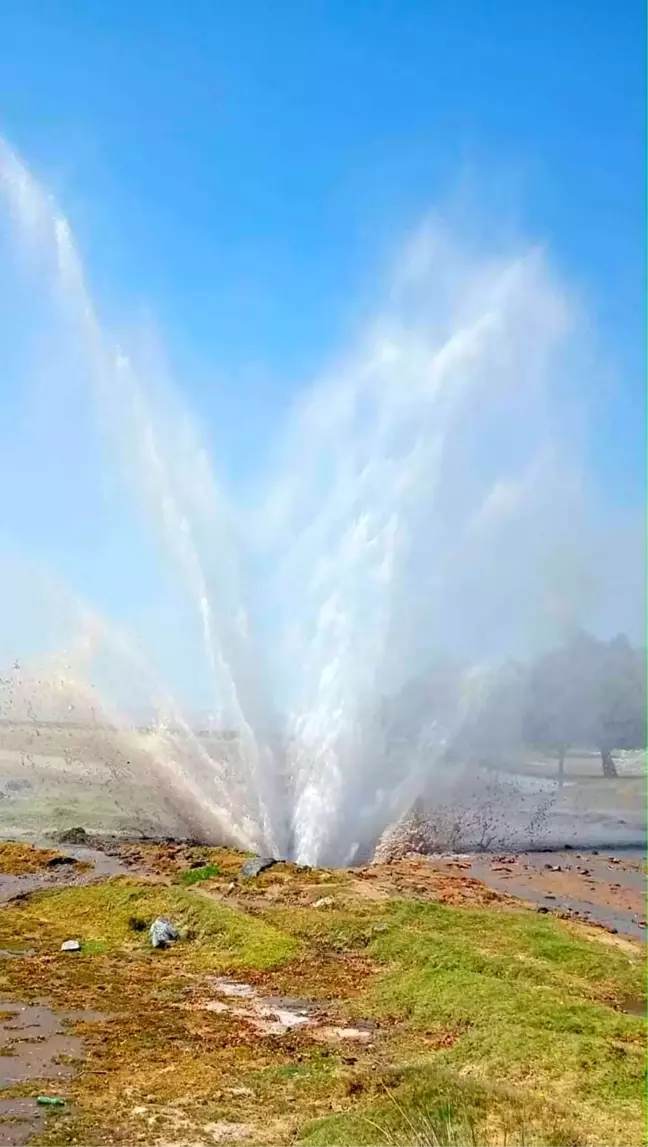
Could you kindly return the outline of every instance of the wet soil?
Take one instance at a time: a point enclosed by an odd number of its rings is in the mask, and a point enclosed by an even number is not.
[[[353,1025],[335,1022],[333,1001],[315,1000],[300,997],[263,995],[251,984],[226,977],[211,977],[208,982],[212,993],[208,998],[200,997],[189,999],[184,1006],[191,1010],[212,1012],[234,1016],[248,1024],[261,1036],[280,1036],[296,1029],[306,1029],[311,1038],[324,1043],[338,1043],[342,1041],[371,1043],[378,1026],[370,1020],[355,1021]]]
[[[595,850],[585,851],[568,849],[560,851],[527,852],[430,858],[430,862],[436,870],[463,874],[475,877],[494,890],[514,895],[557,913],[576,916],[622,934],[646,940],[646,896],[647,880],[644,868],[644,855],[636,850],[621,850],[614,853]]]
[[[13,1098],[0,1100],[0,1147],[21,1147],[34,1135],[43,1129],[45,1120],[43,1110],[39,1108],[35,1098]]]
[[[82,1054],[82,1039],[68,1030],[67,1023],[91,1022],[105,1018],[102,1013],[87,1011],[57,1013],[44,1004],[26,1004],[0,999],[0,1087],[3,1091],[31,1081],[38,1081],[39,1088],[49,1082],[52,1088],[45,1093],[47,1097],[57,1097],[57,1088],[74,1074]],[[26,1098],[0,1098],[0,1147],[18,1147],[43,1128],[46,1108],[38,1105],[37,1096]]]
[[[0,1000],[0,1088],[5,1088],[33,1079],[63,1080],[71,1076],[74,1069],[67,1059],[77,1060],[81,1053],[81,1039],[65,1032],[62,1018],[47,1007]]]
[[[53,890],[57,888],[87,884],[129,871],[126,865],[118,855],[109,853],[100,847],[74,846],[65,846],[65,857],[73,863],[60,863],[44,868],[39,872],[22,875],[0,873],[0,904],[5,903],[40,890]],[[78,862],[79,867],[72,862]]]

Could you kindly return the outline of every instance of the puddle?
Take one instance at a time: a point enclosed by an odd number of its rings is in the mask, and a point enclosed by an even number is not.
[[[260,995],[252,985],[222,977],[210,979],[210,984],[217,996],[223,997],[230,1002],[226,1003],[221,999],[210,1000],[202,1006],[204,1010],[237,1016],[249,1022],[260,1035],[282,1035],[290,1031],[307,1028],[314,1039],[335,1042],[345,1040],[363,1042],[370,1042],[374,1037],[377,1026],[369,1021],[357,1021],[353,1026],[347,1025],[341,1026],[325,1023],[322,1011],[326,1001],[316,1001],[297,997]]]
[[[72,861],[86,862],[92,864],[92,869],[78,872],[72,862],[59,863],[39,873],[19,876],[0,873],[0,904],[9,902],[14,899],[37,891],[73,885],[78,886],[128,872],[130,868],[117,856],[108,854],[98,849],[84,846],[66,846],[66,856]]]
[[[35,1099],[0,1099],[0,1147],[22,1147],[34,1134],[43,1130],[45,1121],[44,1114],[37,1104]]]
[[[648,1018],[648,1002],[644,999],[637,997],[628,997],[619,1004],[619,1010],[629,1015],[640,1017],[644,1019]]]
[[[13,1001],[0,1001],[0,1088],[8,1087],[33,1079],[65,1080],[73,1074],[74,1068],[72,1064],[61,1061],[61,1057],[80,1058],[82,1046],[81,1038],[65,1032],[61,1017],[45,1006],[20,1004]]]
[[[107,1018],[104,1013],[88,1010],[55,1012],[43,1001],[29,1005],[10,1000],[0,1000],[0,1090],[31,1081],[52,1081],[50,1089],[44,1088],[44,1094],[58,1094],[62,1084],[74,1074],[82,1052],[82,1039],[66,1030],[65,1022],[93,1022]],[[45,1110],[39,1106],[34,1098],[0,1099],[0,1147],[21,1147],[45,1127]]]

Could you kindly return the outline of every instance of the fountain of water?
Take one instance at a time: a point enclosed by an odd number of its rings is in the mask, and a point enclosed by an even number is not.
[[[15,319],[4,331],[16,405],[35,392],[55,441],[41,439],[47,464],[27,484],[22,517],[9,536],[14,554],[28,537],[33,563],[43,564],[37,543],[59,514],[64,539],[47,547],[48,557],[58,549],[62,570],[113,622],[69,596],[66,629],[52,579],[44,578],[38,625],[23,572],[12,583],[35,633],[26,651],[25,626],[3,642],[6,650],[41,667],[47,626],[58,631],[50,642],[49,678],[65,679],[78,700],[91,690],[104,724],[126,731],[191,828],[206,838],[224,838],[308,862],[349,861],[410,807],[473,706],[479,669],[541,641],[582,592],[581,570],[569,565],[579,492],[564,466],[555,414],[562,384],[561,359],[572,310],[538,249],[513,258],[468,258],[439,225],[425,228],[405,255],[379,316],[353,354],[309,390],[292,413],[256,516],[244,514],[223,491],[177,390],[109,335],[100,321],[68,223],[12,151],[1,147],[0,181],[5,201],[6,292]],[[387,712],[401,712],[409,682],[449,656],[462,665],[457,687],[399,740]],[[182,692],[209,710],[210,730],[198,730]],[[85,527],[84,544],[65,537],[72,506]],[[39,444],[31,420],[23,425],[21,462]],[[186,670],[182,688],[159,683],[181,665]],[[158,596],[160,613],[146,617],[151,598]]]

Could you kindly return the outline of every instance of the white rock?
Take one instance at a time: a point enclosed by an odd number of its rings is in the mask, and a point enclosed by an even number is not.
[[[329,896],[318,899],[313,905],[314,909],[329,907],[333,906],[335,902],[333,897]]]
[[[68,940],[62,943],[60,951],[64,952],[73,952],[81,950],[81,941],[74,939]]]

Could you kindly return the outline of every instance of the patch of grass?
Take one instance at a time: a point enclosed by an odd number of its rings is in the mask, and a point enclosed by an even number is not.
[[[642,1142],[645,1065],[645,1022],[614,1009],[626,994],[643,994],[644,974],[642,959],[579,936],[575,927],[527,911],[518,913],[471,911],[435,905],[405,903],[392,906],[389,929],[373,938],[367,952],[386,967],[361,1001],[374,1013],[422,1030],[455,1030],[460,1037],[438,1054],[438,1062],[463,1076],[494,1078],[523,1089],[528,1098],[554,1093],[578,1097],[591,1142]]]
[[[206,969],[231,970],[243,967],[265,969],[277,966],[299,952],[299,942],[263,921],[180,887],[169,887],[121,878],[102,884],[66,888],[56,892],[40,893],[23,902],[6,907],[0,914],[0,947],[14,940],[16,935],[29,935],[40,953],[57,950],[64,939],[68,938],[71,926],[84,947],[77,958],[98,952],[142,953],[150,951],[147,931],[133,931],[132,919],[145,921],[147,926],[158,916],[169,916],[191,939],[174,946],[169,952],[154,954],[154,958],[167,958],[172,955],[178,960]]]
[[[219,865],[207,864],[200,867],[192,868],[182,871],[179,875],[179,880],[183,885],[188,886],[205,881],[209,881],[222,874]]]
[[[644,965],[638,951],[612,947],[572,924],[526,910],[471,909],[403,900],[319,911],[274,909],[265,915],[322,951],[331,950],[343,956],[358,948],[376,970],[345,1003],[347,1015],[378,1018],[386,1031],[399,1032],[404,1053],[407,1031],[438,1048],[434,1061],[455,1079],[496,1079],[519,1092],[524,1104],[544,1102],[551,1093],[577,1102],[584,1141],[616,1144],[642,1142],[645,1065],[645,1021],[621,1011],[626,999],[645,997]],[[332,1141],[347,1141],[349,1127],[332,1124]],[[380,1142],[357,1124],[358,1142]],[[435,1130],[439,1142],[453,1141]]]
[[[338,952],[366,948],[377,934],[375,929],[386,922],[388,910],[384,903],[352,904],[341,904],[325,909],[317,909],[296,905],[266,909],[263,914],[265,919],[288,931],[293,935],[307,941],[318,949],[325,948]],[[327,887],[326,894],[331,894]]]
[[[0,873],[10,875],[23,875],[39,873],[46,869],[51,861],[58,857],[63,856],[61,852],[49,849],[41,849],[28,844],[16,842],[0,842]]]
[[[553,1104],[543,1105],[491,1084],[474,1082],[448,1073],[432,1064],[413,1066],[381,1075],[366,1084],[356,1110],[312,1121],[303,1128],[298,1142],[306,1147],[330,1147],[343,1143],[353,1147],[401,1147],[499,1147],[510,1142],[519,1147],[579,1147],[583,1142],[568,1117]]]

